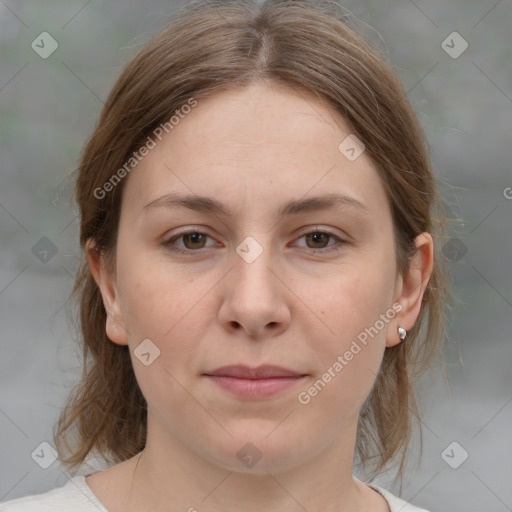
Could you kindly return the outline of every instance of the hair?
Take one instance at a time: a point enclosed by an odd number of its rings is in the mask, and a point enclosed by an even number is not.
[[[93,132],[84,148],[78,168],[75,195],[79,207],[82,259],[72,292],[79,305],[78,317],[83,355],[83,372],[60,416],[53,436],[61,461],[71,470],[79,468],[93,453],[110,463],[122,462],[144,450],[147,432],[147,404],[134,375],[128,347],[110,342],[105,331],[106,313],[99,289],[91,273],[85,254],[86,241],[93,240],[95,249],[115,267],[115,252],[124,178],[106,194],[94,194],[147,142],[147,138],[187,101],[256,83],[285,85],[299,92],[309,92],[338,111],[366,148],[366,154],[373,160],[386,192],[393,218],[397,270],[403,275],[408,271],[416,236],[425,231],[431,233],[436,243],[446,233],[446,219],[429,158],[424,133],[402,87],[384,53],[358,31],[352,18],[333,0],[268,0],[260,4],[249,0],[203,0],[190,3],[173,15],[164,30],[151,39],[125,67],[110,93]],[[419,318],[404,342],[385,350],[381,367],[369,396],[360,412],[354,459],[375,477],[393,461],[400,477],[418,413],[413,384],[431,364],[444,339],[446,320],[445,302],[449,295],[448,278],[442,259],[435,257],[433,272],[424,292]]]

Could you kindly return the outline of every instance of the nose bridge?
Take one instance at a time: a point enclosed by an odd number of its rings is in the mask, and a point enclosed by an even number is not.
[[[229,276],[229,280],[225,289],[219,318],[226,328],[243,328],[249,335],[262,334],[270,329],[274,332],[280,331],[288,325],[290,317],[286,296],[279,280],[276,276],[277,271],[276,267],[277,259],[273,256],[270,244],[270,237],[261,235],[257,237],[246,237],[236,248],[236,254],[234,258],[234,267]]]
[[[275,259],[272,254],[272,250],[270,237],[261,235],[256,237],[250,236],[246,237],[236,248],[237,259],[235,259],[234,277],[235,281],[234,288],[235,292],[246,294],[254,298],[254,303],[258,300],[267,300],[279,293],[275,289],[275,277],[272,271],[272,266],[275,266]]]

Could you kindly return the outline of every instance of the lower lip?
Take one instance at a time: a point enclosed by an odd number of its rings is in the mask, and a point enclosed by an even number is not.
[[[281,377],[257,379],[247,379],[224,376],[214,376],[208,375],[207,377],[222,388],[240,397],[248,399],[257,399],[270,397],[278,394],[284,391],[303,379],[303,376],[291,377]]]

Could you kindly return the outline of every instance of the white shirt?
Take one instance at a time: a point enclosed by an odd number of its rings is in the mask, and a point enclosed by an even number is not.
[[[32,495],[16,499],[0,504],[0,512],[108,512],[86,483],[85,476],[75,476],[63,486],[38,495]],[[391,512],[429,512],[411,505],[405,501],[393,495],[388,491],[372,484],[365,484],[378,492],[387,500]]]

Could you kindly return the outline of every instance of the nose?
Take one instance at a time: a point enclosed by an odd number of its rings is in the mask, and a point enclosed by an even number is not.
[[[257,339],[276,336],[287,330],[291,320],[291,305],[292,295],[284,283],[283,276],[272,259],[270,250],[265,250],[258,258],[250,263],[235,255],[234,262],[234,267],[223,282],[222,301],[218,314],[221,325],[231,333],[238,331]]]

